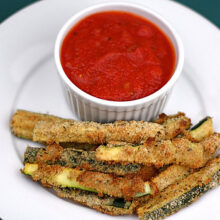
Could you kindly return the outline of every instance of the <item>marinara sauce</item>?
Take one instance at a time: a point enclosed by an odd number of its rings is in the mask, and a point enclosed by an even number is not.
[[[151,22],[143,18],[133,14],[125,12],[118,12],[112,11],[93,14],[83,19],[71,29],[64,39],[61,49],[61,63],[64,70],[69,79],[78,87],[82,90],[91,95],[105,100],[122,101],[129,101],[139,99],[148,96],[161,88],[171,77],[174,71],[175,65],[175,54],[173,46],[167,36],[155,25]]]

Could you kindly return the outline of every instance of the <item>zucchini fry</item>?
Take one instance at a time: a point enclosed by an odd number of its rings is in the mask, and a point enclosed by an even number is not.
[[[96,144],[102,144],[113,141],[119,141],[133,143],[139,143],[145,140],[150,137],[156,137],[160,139],[165,137],[164,127],[155,123],[139,121],[140,122],[132,121],[128,122],[124,121],[118,121],[113,123],[103,124],[92,122],[49,122],[41,121],[36,123],[33,133],[33,141],[40,142],[50,143],[71,142],[83,143]]]
[[[32,164],[26,163],[24,168],[23,173],[32,177],[34,181],[40,181],[43,185],[51,187],[66,188],[74,188],[83,190],[93,192],[99,193],[99,195],[106,194],[115,197],[123,198],[127,199],[136,198],[142,197],[149,194],[154,195],[168,186],[174,183],[179,180],[184,178],[192,172],[192,170],[188,168],[175,165],[169,167],[164,171],[150,181],[145,181],[138,175],[127,175],[123,177],[118,177],[110,174],[106,174],[97,172],[85,171],[82,170],[64,167],[58,165]]]
[[[205,167],[198,171],[190,175],[184,179],[168,187],[162,192],[156,196],[152,198],[144,206],[137,208],[137,214],[141,220],[160,220],[172,214],[189,205],[200,197],[206,192],[214,188],[220,184],[220,156],[211,160]]]
[[[128,163],[136,163],[143,164],[149,166],[153,165],[157,167],[161,167],[165,165],[171,164],[175,164],[193,168],[193,169],[203,167],[209,159],[211,159],[220,147],[220,134],[215,133],[210,136],[206,138],[202,141],[198,143],[191,142],[191,141],[184,137],[180,138],[176,138],[172,140],[153,141],[149,141],[142,145],[134,146],[127,144],[123,146],[119,146],[115,145],[114,147],[108,145],[106,146],[101,145],[97,148],[96,153],[96,159],[102,161],[111,161],[119,163],[125,162]]]
[[[36,113],[23,110],[18,110],[13,116],[11,120],[10,126],[13,134],[19,137],[27,139],[33,140],[33,132],[35,125],[39,122],[44,122],[42,128],[46,129],[41,135],[36,127],[34,138],[34,140],[44,144],[46,143],[50,143],[51,141],[59,143],[63,146],[75,147],[74,142],[79,143],[102,144],[106,142],[115,141],[124,141],[132,143],[139,143],[145,140],[149,137],[153,137],[164,138],[166,132],[166,138],[171,138],[181,133],[191,125],[190,119],[186,117],[183,113],[179,113],[175,115],[170,116],[166,116],[165,120],[160,120],[161,126],[156,123],[146,122],[126,122],[120,121],[113,123],[106,124],[102,124],[90,122],[77,122],[73,120],[69,119],[65,119],[51,115]],[[45,139],[44,135],[43,137],[44,132],[48,132],[47,129],[49,125],[52,125],[54,130],[49,133],[51,136]],[[69,131],[71,133],[66,135],[62,133],[66,126],[68,130],[65,133]],[[76,134],[71,132],[76,129],[77,137],[72,137]],[[54,138],[53,132],[57,133],[58,137]],[[87,147],[75,145],[81,148],[89,148]],[[64,127],[61,126],[64,122]],[[96,136],[92,138],[93,134]],[[58,124],[56,127],[56,122]]]
[[[171,134],[176,135],[182,132],[182,131],[190,126],[190,120],[183,116],[178,116],[174,119],[165,126],[156,123],[139,121],[138,122],[134,121],[127,122],[125,121],[119,121],[112,123],[105,124],[101,124],[93,122],[47,122],[37,122],[34,129],[33,134],[33,140],[39,142],[44,142],[49,143],[54,142],[58,143],[63,142],[75,142],[80,143],[101,144],[108,143],[114,141],[126,142],[135,144],[143,142],[149,138],[164,139],[166,138],[166,129],[169,130],[168,134],[170,139]]]
[[[57,164],[63,166],[69,167],[70,168],[74,168],[78,167],[82,169],[101,172],[104,173],[112,173],[116,175],[123,176],[129,174],[137,174],[142,177],[145,181],[150,179],[152,177],[157,173],[157,169],[153,166],[149,167],[138,164],[109,164],[106,162],[97,161],[95,157],[95,151],[89,151],[77,150],[73,148],[63,148],[56,144],[52,144],[54,145],[49,145],[45,148],[41,148],[27,147],[24,156],[24,163],[45,163],[49,165],[53,164]]]
[[[100,195],[106,194],[115,197],[123,198],[128,199],[145,195],[151,193],[149,185],[144,182],[140,177],[131,175],[133,176],[118,177],[111,174],[106,174],[98,172],[86,171],[71,168],[63,167],[59,165],[33,164],[26,163],[24,168],[23,173],[31,176],[34,181],[41,181],[42,185],[50,187],[69,188],[74,188],[98,193]]]
[[[96,193],[85,191],[75,189],[65,188],[53,188],[59,197],[64,198],[70,199],[83,205],[85,205],[96,210],[106,214],[113,215],[132,215],[134,211],[137,204],[133,201],[127,201],[123,199],[119,198],[116,198],[108,196],[99,197]]]

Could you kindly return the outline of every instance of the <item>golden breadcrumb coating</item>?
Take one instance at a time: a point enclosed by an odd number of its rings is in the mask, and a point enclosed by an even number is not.
[[[155,141],[154,139],[148,140],[145,144],[137,146],[133,146],[129,144],[122,146],[111,147],[105,146],[101,146],[97,148],[96,152],[96,156],[97,160],[104,161],[124,162],[129,163],[138,163],[148,165],[148,166],[153,165],[157,167],[161,167],[165,165],[172,164],[176,164],[192,168],[199,168],[205,165],[208,160],[213,156],[220,147],[220,134],[215,133],[208,137],[207,137],[202,141],[198,143],[194,143],[187,139],[183,137],[170,140]]]

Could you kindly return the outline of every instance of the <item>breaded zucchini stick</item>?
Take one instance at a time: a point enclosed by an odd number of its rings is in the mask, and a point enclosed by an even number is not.
[[[44,186],[53,187],[70,188],[74,188],[98,193],[100,195],[106,194],[115,197],[129,199],[145,195],[150,193],[150,189],[148,184],[145,185],[145,182],[138,176],[134,175],[130,176],[128,175],[124,177],[119,177],[112,174],[106,174],[98,172],[87,171],[76,169],[64,167],[57,165],[35,164],[30,164],[26,163],[24,168],[23,173],[32,176],[33,181],[40,181]]]
[[[133,214],[134,210],[139,203],[140,205],[140,199],[136,199],[132,201],[127,201],[123,198],[116,198],[105,195],[101,197],[97,196],[97,193],[71,188],[65,188],[53,187],[53,188],[59,197],[63,198],[67,198],[86,206],[90,207],[98,211],[111,215],[129,215]],[[173,182],[171,184],[178,180],[185,178],[191,171],[189,169],[185,168],[181,169],[181,173],[180,171],[178,175],[176,175],[178,172],[175,167],[179,167],[174,165],[170,167],[169,171],[170,173],[174,172],[174,176],[169,181],[171,180]],[[165,174],[168,172],[168,168],[167,170],[162,172],[160,176],[162,182],[164,182],[163,178],[168,179]],[[165,187],[169,184],[167,182],[166,184],[160,184],[159,188],[163,190],[162,185]],[[153,181],[159,183],[159,176]],[[148,198],[142,198],[142,200],[146,202],[150,197],[146,197]]]
[[[40,181],[43,185],[51,187],[66,188],[75,188],[87,191],[95,192],[101,194],[99,195],[106,194],[115,197],[123,198],[128,199],[141,197],[148,194],[154,195],[168,186],[174,183],[179,180],[184,178],[192,172],[192,170],[188,168],[174,165],[162,172],[156,177],[151,180],[153,181],[145,181],[138,175],[127,175],[123,177],[119,177],[111,174],[103,174],[105,173],[87,171],[76,169],[64,167],[58,165],[36,164],[38,163],[32,164],[26,163],[24,168],[23,173],[32,177],[34,181]]]
[[[27,147],[24,156],[24,163],[38,163],[57,164],[63,166],[69,167],[70,168],[74,168],[78,167],[82,169],[96,171],[104,173],[113,173],[117,175],[123,176],[129,174],[137,174],[141,176],[143,180],[148,180],[152,177],[156,175],[157,170],[154,166],[149,167],[138,164],[109,164],[106,162],[97,161],[95,157],[95,151],[89,151],[77,150],[73,148],[63,148],[56,144],[47,146],[46,148],[41,148]]]
[[[94,122],[77,122],[79,121],[71,122],[46,122],[42,121],[36,123],[33,133],[33,141],[50,143],[71,142],[83,143],[98,144],[102,144],[113,141],[119,141],[133,143],[139,143],[145,140],[150,137],[155,137],[160,139],[165,137],[165,132],[163,126],[156,123],[147,122],[139,121],[129,121],[131,122],[123,121],[118,121],[113,123],[103,124],[98,123]]]
[[[103,126],[101,124],[101,129],[105,128],[108,132],[110,131],[109,136],[116,135],[116,137],[106,137],[107,141],[125,141],[133,143],[134,142],[139,142],[143,139],[145,139],[148,137],[156,136],[158,131],[162,133],[157,135],[162,136],[164,135],[164,128],[153,123],[148,124],[147,122],[117,122],[113,124],[110,123]],[[52,123],[61,122],[71,122],[75,123],[75,120],[65,119],[51,115],[36,113],[23,110],[18,110],[12,117],[10,126],[13,134],[19,137],[27,139],[33,139],[33,132],[36,122],[43,121]],[[178,113],[178,114],[170,116],[163,117],[163,123],[161,119],[159,122],[164,125],[166,134],[168,138],[173,137],[181,133],[191,125],[190,119],[186,117],[184,113]],[[96,126],[97,130],[97,136],[101,136],[101,140],[95,142],[98,144],[102,144],[105,139],[102,134],[99,130],[99,123],[86,123],[84,122],[87,127],[83,131],[88,133],[82,134],[90,136],[91,131],[93,134]],[[132,140],[128,141],[124,136],[127,134],[131,135],[130,134],[136,135],[136,138],[129,138]],[[117,137],[117,132],[123,132],[122,138]],[[80,127],[80,122],[76,123],[76,127],[83,128],[83,123]],[[145,134],[145,138],[138,137],[139,134]],[[134,128],[140,130],[135,133],[132,131]],[[149,134],[146,134],[146,129],[150,128]],[[86,143],[88,142],[80,140],[80,141],[76,143]],[[144,131],[140,132],[143,127]],[[91,128],[87,126],[91,124]],[[72,141],[67,140],[67,143]],[[45,142],[40,140],[39,142]],[[115,132],[111,129],[116,130]],[[129,125],[131,127],[129,130]],[[78,136],[81,134],[79,132]],[[87,136],[86,140],[89,138]],[[62,140],[58,142],[63,142]]]
[[[198,171],[190,175],[184,179],[168,187],[158,195],[152,198],[143,206],[137,209],[137,214],[141,220],[160,220],[172,214],[189,205],[200,197],[206,192],[214,188],[220,184],[220,155],[216,158],[211,160],[205,167]]]
[[[53,188],[59,197],[73,200],[73,201],[89,207],[106,214],[113,215],[113,216],[118,215],[132,215],[137,204],[133,201],[127,201],[122,198],[117,198],[111,197],[106,195],[102,197],[97,196],[97,194],[92,192],[84,191],[75,189],[65,188]]]
[[[193,169],[203,167],[206,163],[216,152],[220,147],[220,134],[215,133],[210,136],[206,138],[202,141],[198,143],[191,142],[191,141],[184,137],[180,138],[176,138],[172,140],[153,141],[149,141],[142,145],[136,146],[135,147],[128,144],[126,144],[123,146],[116,146],[112,147],[112,145],[102,146],[98,147],[96,151],[96,159],[102,161],[111,161],[119,163],[121,162],[134,163],[138,163],[143,164],[149,166],[153,165],[157,167],[161,167],[165,165],[172,164],[176,164],[189,167]]]
[[[11,122],[11,130],[16,136],[28,139],[32,139],[42,143],[46,142],[47,143],[53,142],[62,143],[71,142],[82,143],[99,144],[104,143],[110,141],[127,141],[128,138],[132,144],[134,142],[139,142],[145,137],[164,136],[164,131],[163,127],[155,123],[141,122],[132,121],[130,122],[122,121],[118,121],[114,123],[102,124],[94,122],[81,122],[68,119],[65,119],[50,115],[44,114],[35,113],[22,110],[18,110],[13,116]],[[46,139],[42,137],[48,132],[48,129],[51,130],[50,135]],[[40,121],[39,128],[38,125],[34,132],[34,139],[33,138],[33,130],[35,126]],[[40,131],[38,130],[42,125],[45,130]],[[54,135],[59,137],[53,137],[53,132],[58,133]],[[144,135],[142,138],[142,133]]]
[[[59,122],[55,123],[51,122],[40,122],[36,123],[33,133],[33,141],[44,142],[49,143],[54,142],[58,143],[63,142],[73,142],[82,143],[99,144],[108,143],[114,141],[126,142],[135,144],[140,143],[144,141],[149,138],[165,139],[167,134],[169,139],[172,135],[176,135],[182,132],[191,125],[190,119],[189,119],[182,114],[180,116],[179,114],[172,118],[172,122],[164,126],[156,123],[139,121],[119,121],[112,123],[102,124],[94,122]]]
[[[49,115],[30,112],[22,110],[18,110],[13,116],[11,122],[11,127],[12,133],[19,137],[29,139],[33,139],[33,130],[37,122],[44,121],[44,122],[41,128],[43,128],[42,133],[36,128],[34,140],[43,143],[49,143],[53,141],[66,144],[72,142],[82,143],[101,144],[106,142],[115,141],[124,141],[134,143],[139,143],[149,137],[153,137],[164,138],[165,132],[168,138],[181,133],[190,126],[191,122],[183,113],[179,113],[176,115],[166,117],[168,118],[164,122],[165,126],[156,123],[146,122],[126,122],[120,121],[113,123],[106,124],[102,124],[91,122],[77,122],[73,120],[67,119],[63,119],[55,116]],[[50,136],[45,139],[45,132],[47,133],[50,126],[54,129],[49,132]],[[54,138],[54,132],[58,134],[55,134],[56,138]],[[64,130],[66,127],[67,131]],[[56,127],[56,122],[58,124]],[[61,134],[64,132],[66,134]]]

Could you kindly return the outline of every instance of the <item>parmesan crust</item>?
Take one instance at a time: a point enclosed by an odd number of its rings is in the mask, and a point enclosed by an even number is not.
[[[148,140],[145,144],[137,146],[132,146],[128,144],[123,146],[115,147],[101,146],[97,148],[96,152],[96,156],[97,160],[104,161],[124,162],[129,163],[137,163],[144,164],[148,166],[153,165],[157,167],[161,167],[165,165],[171,164],[175,164],[193,168],[193,169],[203,167],[206,163],[216,152],[220,147],[220,134],[215,133],[210,136],[206,138],[200,143],[194,143],[184,137],[180,138],[176,138],[172,140],[161,140],[163,141]]]
[[[165,132],[163,126],[156,123],[147,122],[139,121],[138,122],[134,121],[126,122],[128,121],[118,121],[113,123],[103,124],[98,123],[94,122],[58,122],[49,122],[41,121],[36,123],[33,133],[33,140],[39,142],[53,143],[68,142],[86,143],[93,144],[102,144],[107,143],[113,141],[119,141],[131,143],[140,143],[146,140],[147,138],[152,137],[161,139],[165,137]]]

